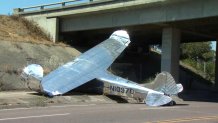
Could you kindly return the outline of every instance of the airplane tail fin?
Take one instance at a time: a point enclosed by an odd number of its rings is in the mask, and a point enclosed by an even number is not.
[[[175,103],[170,96],[172,95],[176,95],[182,91],[183,90],[183,86],[180,84],[176,84],[175,80],[174,79],[170,73],[166,72],[160,72],[162,73],[158,74],[153,82],[146,85],[145,86],[151,89],[155,90],[148,93],[145,100],[146,104],[150,105],[151,106],[157,106],[169,104],[170,105],[174,105]],[[160,93],[156,93],[158,92],[162,92]],[[156,90],[157,92],[155,92]]]
[[[154,81],[149,85],[151,89],[164,93],[166,95],[175,95],[179,93],[183,90],[183,86],[180,84],[176,84],[175,80],[174,79],[170,73],[166,72],[161,72],[161,73],[157,75]]]
[[[40,65],[36,64],[31,64],[29,65],[23,69],[23,73],[22,71],[21,76],[23,81],[27,82],[27,85],[29,89],[34,91],[41,92],[41,85],[40,81],[42,80],[43,76],[43,69]]]

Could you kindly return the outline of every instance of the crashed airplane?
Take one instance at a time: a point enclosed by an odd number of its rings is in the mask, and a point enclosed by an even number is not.
[[[169,73],[165,72],[158,74],[156,78],[149,88],[143,87],[136,83],[131,81],[112,74],[107,70],[114,61],[124,50],[128,46],[130,42],[130,38],[127,32],[123,30],[116,31],[106,40],[82,54],[75,59],[67,63],[53,71],[44,77],[43,76],[43,69],[40,65],[32,64],[28,66],[23,69],[22,77],[26,80],[33,78],[39,81],[40,89],[41,92],[49,96],[61,95],[66,93],[90,81],[91,80],[96,79],[104,83],[103,89],[103,93],[107,95],[111,95],[126,96],[138,99],[143,99],[146,104],[150,106],[159,106],[167,104],[173,104],[174,102],[170,96],[176,95],[183,90],[182,84],[176,84],[173,78]]]

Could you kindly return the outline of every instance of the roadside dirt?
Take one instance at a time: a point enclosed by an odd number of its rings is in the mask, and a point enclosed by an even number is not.
[[[12,91],[10,92],[1,92],[0,95],[0,109],[14,108],[29,107],[36,107],[34,106],[42,107],[56,105],[64,105],[83,104],[100,104],[115,103],[117,102],[112,100],[106,96],[102,95],[90,95],[78,93],[74,93],[70,95],[61,96],[57,96],[52,98],[46,97],[35,92],[29,91]]]

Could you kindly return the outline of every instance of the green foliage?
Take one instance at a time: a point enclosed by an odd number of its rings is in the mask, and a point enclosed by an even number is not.
[[[208,62],[206,67],[207,79],[211,80],[212,81],[216,80],[215,79],[215,63],[213,62]]]
[[[211,42],[199,42],[197,43],[186,43],[181,45],[181,58],[182,62],[189,65],[194,68],[200,73],[204,73],[204,78],[211,81],[214,81],[215,77],[215,65],[214,61],[215,57],[215,52],[211,50]]]
[[[215,51],[210,51],[205,53],[204,54],[203,52],[202,57],[204,61],[210,61],[214,59],[215,55]]]
[[[182,62],[187,64],[191,66],[192,67],[197,69],[197,62],[195,60],[191,59],[183,59]]]
[[[146,79],[143,81],[141,82],[144,83],[150,83],[154,81],[155,80],[155,76],[151,76],[153,77],[150,77]]]
[[[196,43],[186,43],[182,44],[181,49],[182,47],[182,51],[181,55],[182,59],[193,59],[197,60],[198,58],[200,59],[204,59],[203,54],[207,53],[211,51],[211,45],[210,47],[211,42],[198,42]]]

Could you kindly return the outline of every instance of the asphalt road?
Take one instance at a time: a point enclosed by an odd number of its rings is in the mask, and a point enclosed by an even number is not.
[[[35,108],[28,108],[6,109],[0,110],[0,123],[147,123],[154,122],[165,123],[163,122],[172,123],[184,122],[193,123],[199,123],[199,122],[203,123],[205,122],[218,123],[218,103],[200,102],[184,102],[172,107],[149,107],[143,104],[92,104],[70,105],[58,106]]]

